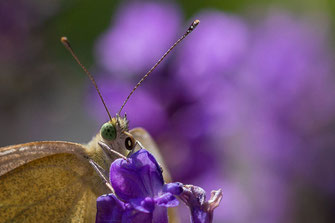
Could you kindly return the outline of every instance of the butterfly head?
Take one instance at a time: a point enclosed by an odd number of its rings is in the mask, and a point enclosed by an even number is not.
[[[109,121],[103,124],[100,130],[100,133],[101,137],[106,144],[111,145],[111,147],[118,148],[123,148],[129,151],[132,151],[135,147],[136,142],[134,138],[128,131],[128,123],[129,123],[126,116],[122,117],[118,116],[114,117]]]

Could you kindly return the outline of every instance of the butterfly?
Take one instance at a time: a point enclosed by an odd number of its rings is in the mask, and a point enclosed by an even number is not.
[[[108,183],[109,167],[114,160],[121,157],[125,159],[139,147],[148,149],[156,158],[164,170],[164,177],[167,181],[170,177],[156,144],[148,132],[142,128],[129,129],[129,122],[126,115],[120,115],[123,108],[136,89],[160,63],[174,47],[186,37],[198,24],[200,20],[195,20],[180,39],[179,38],[138,83],[127,97],[120,110],[115,117],[111,117],[93,77],[81,63],[66,38],[62,36],[61,41],[90,78],[98,93],[109,117],[109,121],[103,124],[98,134],[87,144],[83,144],[61,141],[43,141],[14,145],[0,148],[0,222],[94,222],[96,211],[96,199],[101,195],[114,191]]]

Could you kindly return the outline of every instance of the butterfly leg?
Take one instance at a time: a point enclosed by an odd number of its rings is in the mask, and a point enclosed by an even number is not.
[[[107,187],[114,193],[114,190],[109,182],[106,177],[104,173],[103,172],[102,166],[101,168],[97,163],[90,159],[89,162],[95,170],[99,175],[104,182]]]
[[[98,142],[99,145],[107,156],[111,158],[111,155],[110,154],[112,153],[117,156],[127,161],[127,157],[126,157],[120,153],[116,151],[109,146],[105,143],[101,141]]]

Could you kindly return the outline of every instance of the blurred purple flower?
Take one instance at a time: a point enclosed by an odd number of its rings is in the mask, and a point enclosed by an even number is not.
[[[318,143],[319,131],[324,132],[326,127],[334,118],[335,104],[333,100],[335,91],[331,70],[330,56],[324,45],[323,32],[315,32],[313,27],[284,13],[272,15],[264,19],[264,23],[257,27],[250,35],[250,46],[245,56],[245,60],[237,73],[229,79],[230,86],[226,83],[222,89],[216,92],[205,103],[209,104],[208,112],[217,122],[213,123],[213,134],[216,138],[220,138],[218,145],[224,146],[222,161],[225,171],[233,176],[249,176],[243,178],[249,182],[243,190],[247,191],[247,202],[254,204],[249,207],[246,214],[249,219],[254,219],[258,222],[282,222],[289,218],[291,199],[289,195],[293,189],[293,182],[297,179],[318,184],[324,185],[325,181],[320,182],[320,175],[310,174],[312,172],[321,174],[328,184],[333,180],[331,186],[335,183],[333,175],[326,176],[326,169],[334,166],[334,162],[324,158],[324,144]],[[255,203],[253,196],[261,197]],[[268,197],[262,193],[276,194]],[[321,166],[319,160],[328,163]],[[225,163],[234,163],[233,168]],[[333,155],[328,149],[328,155]],[[273,203],[275,198],[277,202]]]
[[[168,129],[165,129],[165,134],[160,134],[160,143],[165,151],[172,154],[178,154],[178,156],[166,156],[165,160],[170,164],[172,174],[176,180],[190,180],[196,175],[200,175],[212,169],[216,164],[214,159],[215,155],[208,142],[208,136],[207,134],[210,123],[208,123],[208,119],[203,115],[205,112],[204,108],[196,104],[192,104],[180,107],[178,111],[175,111],[170,120]],[[201,165],[197,164],[201,163]]]
[[[146,3],[133,3],[126,5],[119,10],[111,28],[102,36],[97,45],[97,61],[107,70],[120,77],[125,75],[132,76],[142,73],[148,70],[154,63],[174,41],[179,28],[180,16],[176,7],[168,4]]]
[[[168,222],[167,207],[176,207],[180,202],[173,196],[183,193],[182,184],[178,183],[174,183],[164,184],[161,168],[153,156],[148,151],[141,149],[129,157],[127,161],[123,159],[118,159],[113,162],[110,169],[110,182],[116,193],[102,196],[97,199],[97,211],[96,222],[154,222],[159,223]]]
[[[246,129],[254,129],[248,133],[258,145],[253,149],[264,153],[261,157],[268,159],[269,163],[276,161],[276,169],[281,168],[288,173],[293,173],[297,170],[305,169],[304,165],[305,161],[301,156],[298,160],[299,155],[308,151],[309,143],[313,138],[304,138],[313,132],[323,128],[333,118],[335,110],[335,103],[333,99],[335,95],[334,85],[331,81],[331,65],[328,53],[323,44],[324,37],[321,32],[317,32],[310,26],[287,15],[274,13],[257,29],[253,36],[253,40],[246,64],[237,78],[236,92],[240,92],[239,99],[233,98],[245,105],[244,111],[238,111],[231,107],[232,112],[240,113],[241,121],[247,121],[237,125],[245,127],[250,124]],[[249,121],[243,120],[244,115]]]
[[[229,86],[229,80],[233,74],[237,71],[244,58],[244,54],[247,47],[248,37],[248,30],[245,22],[240,18],[215,11],[206,11],[193,16],[200,19],[201,23],[195,32],[190,35],[180,47],[177,51],[177,56],[172,64],[172,74],[177,83],[171,86],[179,85],[181,94],[176,96],[174,100],[178,102],[182,97],[185,100],[174,104],[175,107],[170,116],[170,132],[165,135],[161,144],[165,145],[170,152],[179,154],[178,158],[172,157],[166,157],[172,168],[172,174],[179,180],[193,178],[201,175],[217,166],[215,161],[218,154],[216,151],[222,148],[214,148],[213,144],[210,139],[213,127],[218,121],[216,116],[222,116],[222,112],[218,112],[215,116],[208,112],[208,107],[213,106],[211,97]],[[218,102],[215,106],[221,106],[225,103]],[[183,148],[182,151],[178,148]]]
[[[226,78],[234,72],[241,62],[243,58],[247,47],[248,33],[247,27],[244,21],[235,16],[213,11],[209,11],[198,14],[195,16],[201,20],[201,24],[193,34],[183,44],[178,52],[174,65],[178,79],[182,81],[188,91],[197,98],[203,98],[210,97],[209,92],[213,90],[218,90],[222,89]]]
[[[249,52],[248,61],[244,73],[241,77],[247,88],[254,94],[266,94],[259,103],[264,103],[266,107],[277,113],[286,113],[280,115],[286,117],[283,121],[287,121],[302,129],[308,130],[311,121],[323,122],[323,120],[328,121],[330,116],[334,114],[335,109],[333,101],[334,91],[331,74],[331,61],[330,56],[325,47],[325,38],[322,31],[303,22],[295,19],[283,13],[273,13],[270,17],[266,19],[263,25],[255,31],[253,44]],[[306,100],[300,100],[303,96]],[[302,108],[305,112],[301,112]]]

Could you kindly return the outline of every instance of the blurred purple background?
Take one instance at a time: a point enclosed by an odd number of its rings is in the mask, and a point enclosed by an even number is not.
[[[295,1],[287,3],[256,1],[255,6],[243,1],[235,4],[224,1],[220,4],[210,3],[190,6],[183,1],[173,3],[136,1],[119,4],[102,2],[94,6],[88,0],[69,3],[53,0],[48,1],[26,2],[16,0],[0,4],[0,59],[1,72],[0,79],[1,104],[0,119],[2,125],[1,146],[37,140],[66,140],[86,143],[98,130],[100,126],[108,117],[93,87],[62,47],[57,38],[67,34],[82,61],[90,67],[112,114],[116,113],[133,87],[168,48],[180,37],[195,18],[200,19],[201,23],[193,33],[171,53],[133,95],[123,111],[127,113],[131,128],[141,126],[148,130],[157,142],[166,161],[174,180],[201,186],[209,193],[212,189],[223,188],[223,202],[215,212],[215,222],[230,222],[234,223],[255,222],[333,222],[335,218],[335,126],[335,92],[333,43],[332,4],[325,1],[312,1],[297,10]],[[189,218],[182,206],[179,211],[184,223]]]

